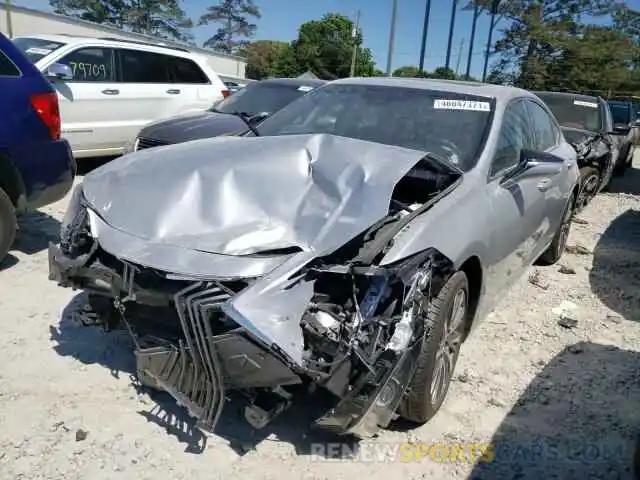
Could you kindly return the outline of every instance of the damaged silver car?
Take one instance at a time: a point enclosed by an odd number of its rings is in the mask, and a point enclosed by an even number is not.
[[[231,391],[246,397],[245,419],[259,429],[297,400],[297,392],[324,389],[334,397],[333,406],[315,421],[316,426],[338,433],[369,437],[399,415],[418,424],[428,421],[443,404],[462,343],[468,334],[533,262],[554,264],[564,250],[577,188],[576,153],[563,137],[554,118],[538,97],[519,89],[470,83],[409,79],[338,79],[298,99],[243,136],[205,139],[128,154],[90,173],[76,190],[63,223],[60,245],[49,246],[50,279],[65,287],[88,291],[90,304],[80,314],[84,323],[127,329],[134,339],[139,379],[143,384],[167,391],[211,432]]]

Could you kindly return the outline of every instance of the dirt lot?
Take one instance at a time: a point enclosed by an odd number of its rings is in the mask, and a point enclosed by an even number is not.
[[[348,459],[349,447],[328,459],[320,453],[329,440],[307,430],[307,410],[292,410],[261,434],[252,434],[229,407],[217,434],[204,438],[183,411],[165,397],[137,391],[130,377],[132,363],[127,336],[74,326],[69,314],[77,303],[78,293],[59,288],[47,280],[46,242],[55,236],[67,203],[63,201],[23,220],[20,242],[0,274],[0,479],[51,479],[312,478],[469,478],[514,478],[613,479],[630,478],[632,450],[640,425],[640,172],[637,168],[613,183],[611,192],[598,196],[573,227],[569,242],[574,248],[563,257],[562,266],[532,269],[532,276],[523,279],[466,344],[446,404],[432,423],[411,432],[398,426],[365,443]],[[451,449],[493,441],[495,458],[491,463],[475,462],[467,449],[452,462]],[[572,302],[563,316],[553,310],[564,302]]]

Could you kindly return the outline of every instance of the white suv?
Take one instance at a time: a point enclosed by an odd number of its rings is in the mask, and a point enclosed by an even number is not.
[[[229,94],[228,89],[209,66],[205,57],[196,55],[184,49],[116,39],[81,37],[61,35],[35,35],[14,38],[13,41],[50,81],[58,93],[62,122],[62,135],[70,142],[74,155],[78,158],[121,154],[143,126],[150,122],[174,115],[203,111]]]

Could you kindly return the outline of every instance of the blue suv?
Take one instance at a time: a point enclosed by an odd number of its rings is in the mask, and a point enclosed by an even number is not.
[[[76,172],[76,164],[67,141],[61,138],[61,122],[57,94],[39,70],[0,32],[0,101],[2,117],[0,121],[0,262],[5,258],[15,238],[17,227],[16,215],[47,205],[63,198],[71,188]]]

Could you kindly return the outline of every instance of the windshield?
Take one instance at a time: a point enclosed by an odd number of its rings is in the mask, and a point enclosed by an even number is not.
[[[603,124],[601,110],[597,99],[595,98],[584,100],[576,99],[572,96],[568,95],[546,95],[543,93],[536,93],[547,105],[555,116],[561,126],[597,132],[601,130]]]
[[[492,115],[493,102],[489,98],[415,88],[364,85],[330,84],[314,91],[289,105],[256,127],[262,136],[301,134],[330,134],[434,153],[464,170],[469,170],[474,166]]]
[[[629,124],[631,121],[631,104],[624,102],[609,102],[610,109],[613,117],[614,124]]]
[[[37,38],[27,37],[20,37],[12,40],[14,44],[32,63],[36,63],[45,56],[65,45],[64,43]]]
[[[248,85],[215,105],[211,110],[216,112],[227,113],[241,113],[250,116],[262,113],[273,113],[279,110],[294,100],[308,92],[312,87],[296,84],[288,84],[266,83],[255,82]]]

